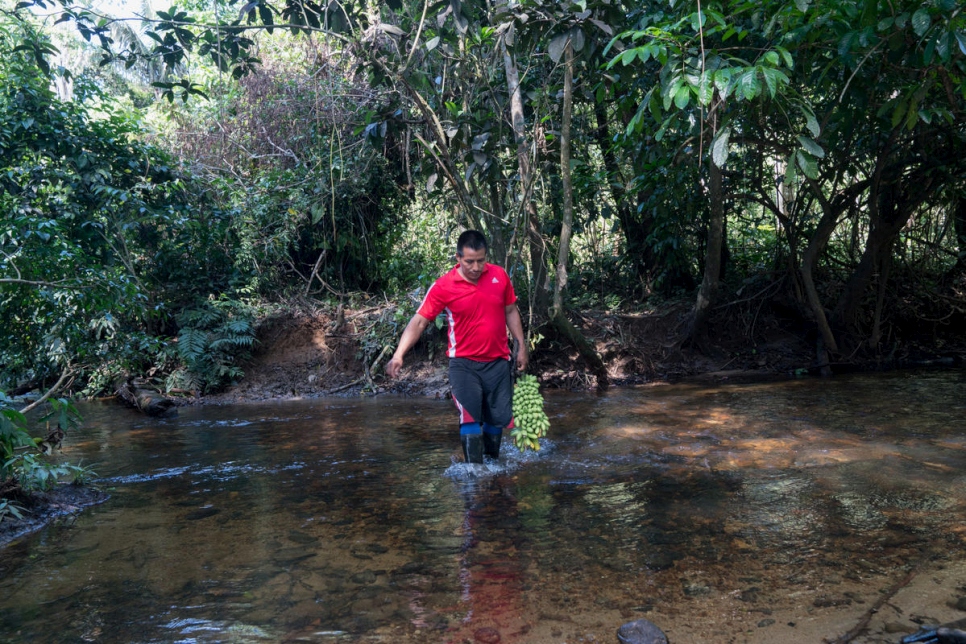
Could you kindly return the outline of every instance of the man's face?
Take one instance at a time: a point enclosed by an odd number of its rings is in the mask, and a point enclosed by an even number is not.
[[[474,250],[467,247],[463,248],[462,255],[457,254],[457,260],[459,264],[460,270],[464,278],[474,283],[481,277],[486,265],[486,251],[482,249],[480,250]]]

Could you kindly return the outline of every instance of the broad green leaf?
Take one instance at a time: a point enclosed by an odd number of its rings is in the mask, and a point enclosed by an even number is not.
[[[548,46],[548,52],[554,63],[559,63],[566,48],[567,44],[570,39],[570,35],[569,32],[557,36],[552,39]],[[623,64],[628,64],[628,61]],[[635,50],[629,50],[632,52]]]
[[[698,91],[698,100],[700,105],[707,107],[712,101],[714,93],[714,86],[710,79],[710,75],[706,72],[703,72],[701,76]]]
[[[585,43],[585,38],[583,29],[574,26],[569,33],[571,37],[572,45],[574,51],[579,52],[583,50]]]
[[[765,27],[762,32],[765,38],[771,38],[776,24],[780,16],[776,11],[772,16]]]
[[[817,160],[808,153],[798,149],[795,154],[798,166],[806,177],[813,180],[817,180],[819,177]]]
[[[778,80],[774,74],[778,74],[777,70],[766,68],[759,68],[760,71],[765,80],[765,84],[767,85],[770,97],[774,98],[777,92]]]
[[[930,38],[927,42],[923,54],[923,62],[927,65],[932,64],[935,52],[936,52],[936,39]]]
[[[847,32],[840,40],[837,49],[838,54],[843,57],[847,56],[851,49],[853,44],[857,38],[857,34],[854,32]]]
[[[706,18],[703,12],[694,12],[690,17],[692,30],[697,33],[703,28],[706,23]]]
[[[820,126],[814,114],[809,110],[805,111],[806,121],[806,127],[814,137],[818,137],[821,133]]]
[[[955,34],[956,39],[963,54],[966,55],[966,34],[958,31]]]
[[[613,36],[614,32],[613,28],[609,25],[599,20],[591,19],[590,22],[606,33],[609,36]]]
[[[740,89],[743,97],[747,100],[752,100],[761,93],[761,84],[754,69],[749,69],[742,73],[738,81],[738,86]]]
[[[729,148],[730,128],[723,128],[715,138],[712,144],[712,160],[715,165],[720,168],[724,168],[729,154]]]
[[[931,24],[931,19],[927,10],[923,8],[919,8],[912,16],[912,23],[913,29],[918,36],[921,37],[927,32]]]
[[[273,14],[270,8],[265,5],[259,5],[259,15],[264,25],[266,26],[269,33],[272,33],[273,29],[274,19]]]
[[[805,13],[808,11],[810,4],[810,0],[795,0],[795,5],[797,9],[803,13]]]
[[[691,91],[688,85],[683,82],[674,95],[674,105],[679,109],[683,109],[688,105],[690,97]]]
[[[904,98],[898,102],[894,111],[893,112],[891,120],[891,126],[894,128],[898,126],[906,116],[908,108],[908,101]]]
[[[950,55],[953,48],[952,44],[953,36],[950,32],[944,34],[940,34],[936,41],[936,52],[942,62],[948,63],[950,59]]]
[[[818,158],[825,158],[825,150],[816,142],[810,138],[802,136],[797,136],[798,140],[801,146],[810,154]]]
[[[776,51],[778,51],[781,56],[784,63],[787,68],[792,69],[794,68],[794,61],[792,56],[788,50],[782,47],[776,47]]]
[[[907,113],[905,125],[906,129],[910,131],[914,129],[919,119],[919,112],[914,106],[910,106]]]
[[[635,48],[624,51],[619,58],[624,66],[626,66],[632,63],[639,52],[639,48]]]
[[[780,57],[778,53],[774,51],[769,51],[764,54],[763,58],[765,62],[774,67],[778,67],[781,61]]]
[[[426,47],[427,51],[431,51],[435,49],[439,45],[440,41],[440,37],[436,36],[431,39],[426,43]]]
[[[645,97],[646,98],[642,101],[642,105],[646,104],[651,114],[655,121],[660,121],[663,115],[661,108],[659,93],[652,88]]]
[[[625,134],[629,136],[633,135],[637,130],[639,126],[641,120],[643,109],[643,104],[637,111],[628,123],[625,130]]]
[[[715,88],[722,97],[723,98],[727,98],[730,94],[733,71],[730,67],[716,71],[713,76]]]

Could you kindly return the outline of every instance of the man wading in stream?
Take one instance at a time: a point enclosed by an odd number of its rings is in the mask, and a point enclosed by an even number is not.
[[[468,463],[483,463],[483,454],[498,459],[503,429],[512,421],[512,383],[507,328],[519,347],[515,365],[522,372],[527,368],[528,360],[521,318],[516,305],[516,297],[509,276],[501,267],[486,262],[487,241],[479,231],[469,230],[461,234],[457,242],[455,267],[435,281],[426,294],[418,310],[402,333],[397,349],[386,367],[387,374],[394,379],[403,367],[403,358],[435,317],[445,310],[448,322],[449,376],[453,399],[459,412],[460,438],[465,459]]]

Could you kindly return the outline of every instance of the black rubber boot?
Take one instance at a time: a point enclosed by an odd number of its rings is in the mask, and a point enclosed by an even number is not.
[[[483,440],[480,434],[460,434],[461,441],[465,462],[483,464]]]
[[[493,433],[483,432],[482,437],[483,451],[484,455],[488,456],[494,459],[499,459],[500,448],[502,437],[502,431],[499,433]]]

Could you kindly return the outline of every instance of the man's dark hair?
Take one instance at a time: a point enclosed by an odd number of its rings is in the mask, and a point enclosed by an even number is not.
[[[482,250],[487,251],[487,244],[486,239],[482,233],[476,230],[467,230],[462,233],[458,239],[456,248],[458,256],[462,257],[464,249],[468,247],[472,250],[477,251]]]

